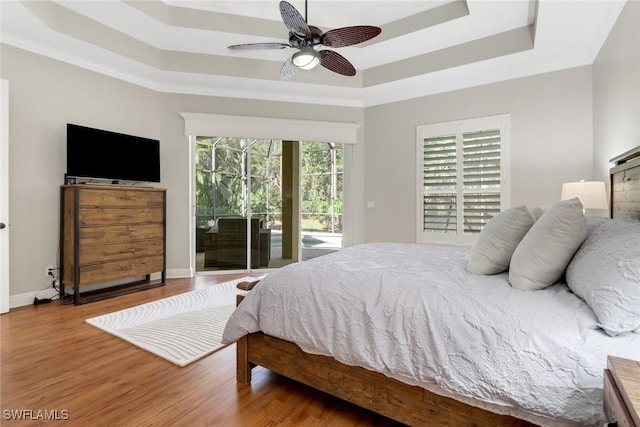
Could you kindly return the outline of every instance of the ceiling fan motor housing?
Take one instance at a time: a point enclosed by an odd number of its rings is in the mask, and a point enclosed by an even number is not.
[[[309,26],[311,37],[307,39],[302,39],[292,32],[289,32],[289,42],[292,47],[312,46],[320,44],[320,40],[323,33],[320,29],[314,26]]]

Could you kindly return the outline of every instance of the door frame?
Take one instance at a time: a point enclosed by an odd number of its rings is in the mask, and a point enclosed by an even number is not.
[[[9,229],[9,171],[9,103],[9,81],[2,79],[0,83],[0,97],[1,101],[0,110],[1,114],[0,125],[1,132],[0,139],[0,222],[4,223],[6,227],[0,231],[0,313],[4,313],[8,312],[10,308],[9,267]]]

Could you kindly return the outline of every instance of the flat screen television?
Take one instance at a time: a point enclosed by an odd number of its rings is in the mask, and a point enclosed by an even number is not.
[[[115,181],[160,182],[160,151],[159,140],[150,139],[67,123],[67,182],[72,182],[69,178],[84,179],[103,179]]]

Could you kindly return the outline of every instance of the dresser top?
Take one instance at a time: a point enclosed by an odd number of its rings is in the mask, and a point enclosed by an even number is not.
[[[166,191],[166,188],[152,187],[139,186],[117,185],[93,184],[69,184],[65,185],[62,185],[61,188],[77,188],[88,189],[111,190],[127,190],[150,191]]]

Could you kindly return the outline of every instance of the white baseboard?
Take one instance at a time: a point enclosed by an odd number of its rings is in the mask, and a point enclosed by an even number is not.
[[[50,298],[57,295],[57,292],[52,288],[44,290],[15,295],[11,295],[9,301],[9,309],[30,305],[32,305],[37,293],[39,298]],[[189,278],[194,276],[191,269],[172,269],[167,271],[167,278]]]
[[[9,304],[9,308],[11,309],[32,304],[36,294],[36,292],[32,292],[30,293],[22,294],[18,295],[14,295],[10,296]]]
[[[52,288],[43,290],[16,295],[10,296],[9,305],[9,309],[33,304],[34,299],[36,295],[40,298],[51,298],[58,295],[58,292]]]
[[[175,269],[167,270],[167,278],[190,278],[195,276],[195,275],[192,270],[193,269],[187,268],[189,269]]]

